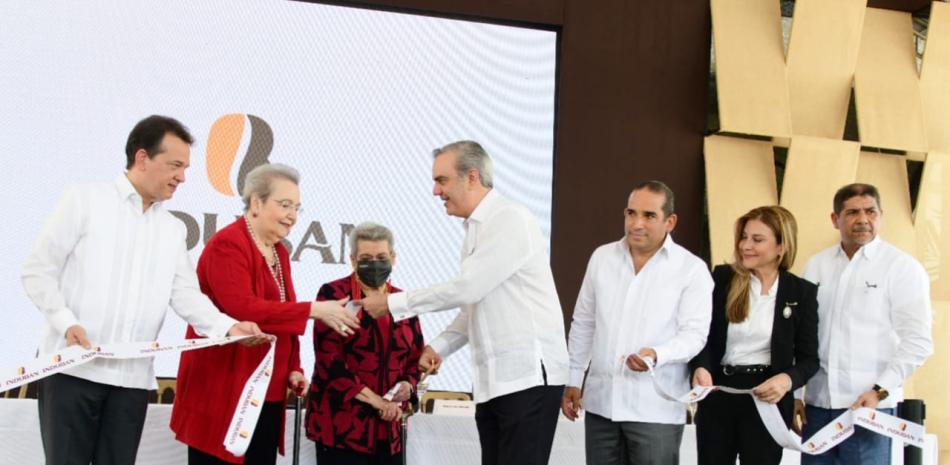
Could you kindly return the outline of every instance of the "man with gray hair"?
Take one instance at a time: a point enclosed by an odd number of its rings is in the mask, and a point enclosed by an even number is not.
[[[434,151],[433,176],[433,194],[442,198],[447,214],[463,218],[466,232],[462,253],[461,272],[457,277],[429,288],[382,296],[368,296],[362,300],[363,308],[377,318],[390,313],[398,320],[427,312],[461,307],[461,311],[451,325],[426,347],[419,364],[426,370],[435,369],[444,357],[471,343],[475,367],[474,388],[476,419],[482,450],[482,464],[547,464],[558,417],[558,404],[569,374],[562,313],[549,263],[547,245],[535,218],[525,207],[503,196],[493,188],[491,158],[477,142],[459,141]]]

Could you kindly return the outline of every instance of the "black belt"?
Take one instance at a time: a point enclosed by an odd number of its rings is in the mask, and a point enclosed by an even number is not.
[[[763,374],[769,372],[770,368],[770,365],[740,365],[736,366],[728,365],[723,365],[722,370],[725,375],[730,376],[740,374]]]

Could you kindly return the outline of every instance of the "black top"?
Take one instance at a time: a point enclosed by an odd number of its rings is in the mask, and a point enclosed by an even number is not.
[[[784,372],[792,379],[792,388],[778,404],[788,424],[791,419],[792,391],[804,385],[819,369],[818,342],[817,285],[786,271],[780,271],[772,331],[770,376]],[[735,272],[729,265],[719,265],[713,271],[714,286],[711,324],[706,346],[689,364],[691,374],[698,366],[706,369],[712,374],[714,385],[729,385],[728,377],[723,373],[721,361],[725,353],[729,322],[726,317],[726,303],[730,284]],[[792,311],[787,319],[784,314],[786,306]]]

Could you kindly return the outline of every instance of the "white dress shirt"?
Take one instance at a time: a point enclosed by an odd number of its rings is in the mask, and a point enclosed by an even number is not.
[[[491,190],[481,201],[465,222],[466,234],[463,247],[460,274],[452,280],[424,289],[393,294],[388,297],[389,308],[397,321],[426,312],[462,307],[459,316],[430,344],[443,358],[467,344],[471,344],[474,366],[474,400],[479,403],[501,396],[545,384],[545,376],[548,385],[563,385],[567,382],[568,360],[564,334],[563,316],[550,267],[546,243],[534,216],[524,207]]]
[[[689,391],[688,361],[704,348],[711,320],[711,298],[714,285],[707,267],[703,261],[675,243],[669,235],[662,246],[637,274],[627,244],[623,239],[599,247],[591,256],[575,308],[569,337],[570,365],[570,386],[581,387],[586,369],[590,366],[583,397],[584,406],[588,411],[615,421],[631,421],[672,424],[684,424],[686,415],[685,405],[663,399],[657,394],[647,373],[634,372],[624,365],[625,358],[645,347],[653,348],[657,354],[656,374],[662,386],[676,395]]]
[[[721,361],[721,365],[771,365],[771,346],[775,307],[779,279],[778,275],[766,295],[762,295],[762,283],[755,275],[751,275],[750,288],[749,314],[745,321],[738,323],[728,322],[726,345],[724,355]]]
[[[42,230],[23,268],[21,277],[26,293],[47,319],[38,349],[41,355],[65,348],[65,332],[72,325],[82,325],[91,344],[152,341],[157,338],[169,305],[199,332],[211,336],[224,336],[235,321],[217,310],[199,288],[196,275],[186,250],[184,225],[164,209],[160,203],[154,203],[143,213],[143,200],[123,173],[112,182],[81,185],[68,188]],[[128,360],[112,360],[98,359],[65,371],[66,374],[105,384],[132,388],[151,389],[157,388],[151,358]]]
[[[894,407],[903,397],[902,384],[933,352],[931,329],[932,319],[928,275],[917,260],[878,237],[858,250],[850,260],[839,245],[826,249],[810,259],[802,277],[818,284],[819,320],[819,347],[820,369],[809,381],[805,393],[805,403],[824,408],[847,408],[862,394],[878,383],[892,394],[879,404],[881,408]]]

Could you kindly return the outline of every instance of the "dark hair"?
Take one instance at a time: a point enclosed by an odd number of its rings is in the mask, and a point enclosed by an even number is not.
[[[656,194],[662,194],[666,197],[662,207],[664,217],[668,217],[674,213],[675,209],[675,199],[673,191],[663,182],[656,180],[649,180],[636,184],[631,192],[634,192],[645,189]]]
[[[129,169],[134,165],[135,153],[142,148],[147,152],[149,158],[153,158],[162,151],[162,141],[165,135],[171,133],[190,145],[194,142],[193,138],[186,127],[179,121],[170,117],[158,115],[152,115],[136,123],[129,135],[126,146],[127,165],[125,169]]]
[[[865,196],[869,196],[874,198],[879,209],[882,209],[882,205],[880,195],[876,187],[870,184],[858,183],[854,183],[841,187],[836,193],[833,200],[833,210],[835,214],[840,214],[844,207],[844,202],[854,197]]]

